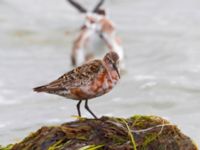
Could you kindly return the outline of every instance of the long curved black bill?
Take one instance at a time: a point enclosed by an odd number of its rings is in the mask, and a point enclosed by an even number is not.
[[[118,69],[116,65],[117,64],[113,64],[113,66],[117,73],[119,78],[120,78],[120,74]]]

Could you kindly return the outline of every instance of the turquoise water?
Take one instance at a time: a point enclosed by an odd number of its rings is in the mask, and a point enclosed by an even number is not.
[[[95,99],[89,103],[91,108],[98,116],[107,115],[121,116],[128,117],[135,114],[159,115],[168,119],[173,123],[177,124],[182,131],[194,139],[194,141],[200,145],[200,122],[198,118],[200,118],[200,41],[200,1],[196,0],[170,0],[166,1],[160,0],[137,0],[133,1],[129,0],[107,0],[105,6],[109,11],[109,15],[116,24],[118,30],[118,34],[122,37],[126,55],[126,73],[113,91],[106,95]],[[6,144],[18,141],[24,137],[29,133],[39,128],[43,125],[51,124],[56,124],[75,119],[71,116],[77,114],[75,106],[77,101],[67,100],[61,97],[45,94],[38,94],[31,91],[33,87],[44,84],[55,79],[67,71],[71,69],[69,57],[72,42],[78,32],[78,29],[83,21],[83,16],[78,13],[64,1],[50,0],[48,1],[36,0],[1,0],[0,3],[0,105],[0,144]],[[88,0],[82,4],[92,8],[92,4]],[[84,116],[91,117],[86,111],[82,111]]]

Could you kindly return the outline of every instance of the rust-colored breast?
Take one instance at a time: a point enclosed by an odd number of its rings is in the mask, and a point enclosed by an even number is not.
[[[97,79],[92,83],[91,90],[94,93],[96,93],[96,96],[99,96],[104,94],[108,92],[114,87],[118,80],[118,78],[114,72],[110,72],[110,75],[109,73],[105,71],[106,72],[102,72],[101,75],[100,73]]]
[[[111,80],[109,83],[108,74],[105,72],[103,72],[99,74],[95,80],[88,85],[84,87],[70,89],[70,97],[69,95],[67,96],[73,99],[79,100],[90,99],[104,94],[111,90],[113,86],[111,84]]]
[[[92,82],[91,87],[91,91],[95,93],[97,93],[103,90],[103,86],[106,79],[106,72],[102,72],[102,73],[98,75],[97,79]]]
[[[80,89],[82,88],[74,88],[70,90],[70,97],[73,99],[79,100],[88,99],[88,95],[82,90]]]

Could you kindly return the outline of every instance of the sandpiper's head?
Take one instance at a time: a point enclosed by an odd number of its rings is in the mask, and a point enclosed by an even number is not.
[[[119,58],[118,54],[116,52],[112,51],[108,53],[104,56],[104,59],[103,59],[105,63],[109,66],[109,68],[116,70],[117,73],[120,79],[120,74],[118,70]]]
[[[105,62],[107,60],[112,63],[116,63],[115,64],[119,61],[119,57],[117,53],[113,51],[109,51],[111,52],[108,52],[104,57]]]

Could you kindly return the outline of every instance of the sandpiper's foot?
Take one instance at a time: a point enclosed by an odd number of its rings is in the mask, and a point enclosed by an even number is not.
[[[79,117],[81,117],[80,105],[82,101],[81,99],[77,104],[77,109]]]
[[[86,111],[87,109],[89,113],[96,119],[98,119],[96,115],[91,111],[88,105],[88,100],[85,101],[85,105]]]

